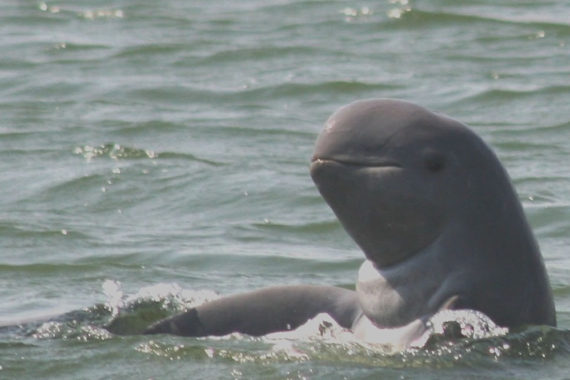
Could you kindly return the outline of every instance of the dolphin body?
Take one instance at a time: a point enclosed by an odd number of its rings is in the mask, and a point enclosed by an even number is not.
[[[359,271],[355,291],[331,286],[277,286],[222,298],[158,322],[148,328],[146,334],[166,333],[187,336],[223,335],[238,332],[256,336],[294,329],[320,313],[327,313],[341,325],[365,340],[377,332],[400,347],[406,347],[426,331],[426,322],[440,310],[471,309],[484,313],[500,326],[509,327],[531,324],[556,326],[555,310],[550,286],[539,248],[508,175],[491,149],[464,124],[411,103],[398,100],[374,99],[354,102],[339,109],[327,121],[317,140],[310,171],[319,191],[366,257]]]

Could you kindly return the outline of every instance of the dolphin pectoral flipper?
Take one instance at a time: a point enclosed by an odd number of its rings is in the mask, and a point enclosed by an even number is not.
[[[158,322],[148,328],[144,334],[159,334],[164,333],[185,336],[194,336],[198,337],[212,335],[220,336],[235,332],[258,336],[274,332],[291,330],[296,328],[320,313],[328,313],[340,325],[347,328],[351,328],[354,321],[360,316],[361,312],[356,292],[341,288],[329,286],[277,286],[226,297],[206,303],[190,310]]]

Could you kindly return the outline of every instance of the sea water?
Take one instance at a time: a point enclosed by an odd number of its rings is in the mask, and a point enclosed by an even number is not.
[[[0,379],[206,379],[507,378],[567,378],[570,371],[570,46],[569,3],[563,0],[541,1],[442,0],[326,1],[288,0],[259,1],[105,0],[1,1],[0,9],[0,317]],[[326,118],[338,107],[358,99],[377,97],[404,98],[467,123],[491,145],[509,172],[539,242],[554,292],[559,327],[538,327],[481,336],[451,337],[436,332],[427,347],[394,353],[353,340],[325,317],[294,336],[257,338],[237,335],[200,339],[138,334],[149,322],[222,295],[278,284],[318,284],[353,287],[363,256],[318,193],[307,172],[314,141]]]

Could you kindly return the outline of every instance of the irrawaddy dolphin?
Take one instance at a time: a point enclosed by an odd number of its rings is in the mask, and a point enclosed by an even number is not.
[[[359,271],[355,290],[326,286],[278,286],[226,297],[201,305],[179,315],[157,322],[146,330],[147,334],[166,333],[187,336],[223,335],[238,332],[256,336],[294,329],[320,313],[327,313],[342,326],[365,338],[371,329],[389,329],[399,335],[400,344],[406,345],[425,330],[425,322],[442,309],[471,309],[484,313],[500,326],[511,327],[531,324],[556,325],[555,310],[550,285],[540,251],[508,175],[493,152],[478,136],[462,123],[414,104],[399,100],[376,99],[355,102],[339,109],[327,121],[317,140],[310,170],[319,191],[345,228],[367,257]]]

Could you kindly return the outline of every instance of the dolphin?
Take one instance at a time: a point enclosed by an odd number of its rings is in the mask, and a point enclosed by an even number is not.
[[[386,99],[371,99],[354,102],[337,110],[327,121],[316,142],[310,168],[311,175],[320,193],[332,209],[346,231],[362,250],[366,258],[359,270],[355,290],[317,285],[277,286],[222,298],[150,325],[145,334],[165,333],[186,336],[224,335],[235,332],[257,336],[294,329],[320,313],[327,313],[339,324],[365,339],[376,331],[385,332],[402,347],[410,345],[425,331],[428,320],[442,310],[470,309],[482,312],[500,326],[511,327],[526,325],[557,325],[552,293],[540,250],[508,174],[487,144],[465,125],[451,118],[406,101]]]

